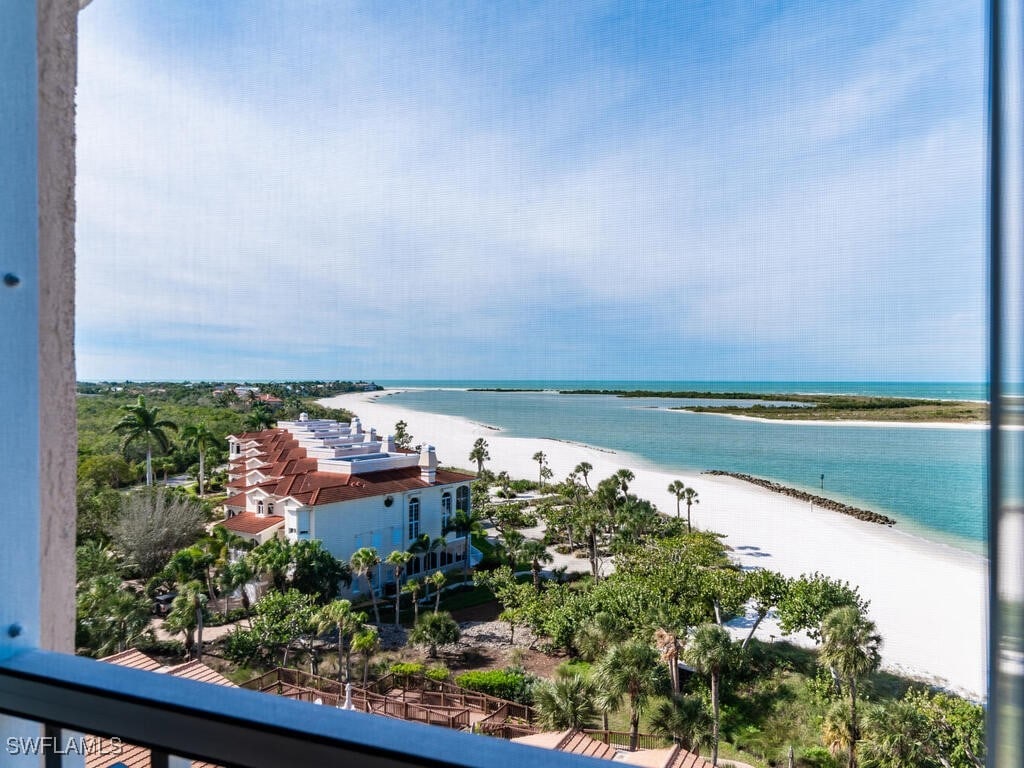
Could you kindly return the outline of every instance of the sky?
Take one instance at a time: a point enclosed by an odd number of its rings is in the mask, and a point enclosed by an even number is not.
[[[373,2],[261,0],[243,2],[96,0],[79,15],[76,348],[79,380],[360,379],[981,380],[985,378],[984,5],[978,0],[615,2]]]

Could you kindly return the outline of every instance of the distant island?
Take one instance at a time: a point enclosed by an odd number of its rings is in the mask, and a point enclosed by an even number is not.
[[[575,389],[559,390],[560,395],[606,395],[627,398],[662,398],[704,400],[737,400],[758,401],[749,405],[681,405],[671,409],[698,413],[713,413],[779,420],[818,421],[875,421],[921,423],[987,423],[989,416],[988,404],[983,402],[854,395],[689,391]],[[542,392],[538,389],[478,388],[469,391],[512,392]]]

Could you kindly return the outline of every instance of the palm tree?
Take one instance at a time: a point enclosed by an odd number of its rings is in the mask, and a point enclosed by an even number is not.
[[[585,461],[578,464],[574,469],[573,474],[582,476],[587,489],[590,490],[589,481],[588,477],[590,472],[593,471],[593,466],[588,462]]]
[[[407,565],[415,556],[411,553],[406,551],[395,550],[388,555],[384,562],[392,567],[394,576],[395,594],[395,627],[399,626],[400,601],[402,592],[400,580],[401,576]]]
[[[380,650],[380,641],[378,628],[374,626],[368,626],[356,634],[352,641],[352,649],[363,656],[363,673],[362,680],[364,689],[366,687],[368,679],[368,673],[371,659]]]
[[[668,487],[667,489],[669,493],[674,495],[676,501],[677,513],[676,517],[679,518],[681,515],[681,503],[684,497],[684,492],[687,486],[681,480],[674,480]]]
[[[525,541],[525,537],[515,529],[509,529],[501,533],[501,540],[508,560],[509,566],[514,572],[521,553],[522,547]]]
[[[183,439],[186,450],[197,450],[199,457],[199,496],[203,498],[205,487],[205,460],[206,452],[212,448],[220,447],[221,443],[215,434],[206,427],[205,422],[200,422],[195,425],[186,425],[181,434]]]
[[[592,682],[579,673],[559,674],[556,680],[538,685],[534,690],[534,705],[538,711],[540,724],[547,730],[582,729],[593,728],[596,723],[599,709],[597,705],[597,691]]]
[[[435,590],[435,601],[434,614],[438,613],[442,590],[447,580],[446,575],[441,571],[435,571],[429,578],[430,583],[432,584]]]
[[[414,612],[414,626],[418,619],[418,609],[419,605],[418,600],[419,593],[423,590],[424,586],[423,582],[419,579],[414,578],[408,580],[406,584],[402,587],[402,592],[410,594]]]
[[[352,650],[351,639],[365,623],[367,617],[364,612],[356,612],[352,610],[351,601],[344,599],[339,599],[331,602],[321,608],[318,615],[317,633],[321,634],[331,629],[337,631],[338,657],[338,672],[339,682],[350,682],[350,658]],[[342,680],[342,673],[344,669],[344,680]]]
[[[460,639],[460,631],[458,625],[449,613],[434,613],[423,616],[409,634],[409,642],[414,645],[428,645],[428,657],[437,658],[437,647],[444,644],[455,643]]]
[[[167,630],[173,632],[183,632],[186,637],[186,648],[190,651],[195,650],[195,660],[202,661],[203,633],[203,613],[207,599],[203,585],[198,581],[190,581],[180,586],[178,594],[173,600],[171,610],[168,614],[165,624]]]
[[[236,590],[240,590],[243,610],[248,614],[250,607],[249,597],[244,586],[256,577],[249,558],[243,558],[233,562],[229,562],[223,565],[218,573],[218,586],[224,596],[226,609],[228,596]]]
[[[681,696],[675,695],[661,703],[653,712],[650,721],[651,733],[669,737],[690,751],[699,753],[700,749],[711,745],[713,737],[713,722],[704,702],[696,696]]]
[[[841,677],[846,679],[850,698],[849,713],[849,724],[850,742],[848,753],[848,768],[857,768],[856,745],[859,738],[859,730],[857,714],[857,681],[878,669],[880,662],[881,637],[877,633],[875,624],[862,615],[858,607],[849,605],[837,608],[830,612],[822,622],[820,660],[834,668]]]
[[[273,416],[263,403],[257,402],[250,410],[244,422],[245,429],[255,432],[258,432],[271,427],[273,423]]]
[[[693,504],[699,503],[697,491],[690,487],[684,488],[684,499],[687,505],[687,516],[688,532],[692,532],[691,515],[691,508]]]
[[[719,737],[720,733],[720,689],[722,673],[732,654],[732,643],[728,632],[723,628],[715,624],[704,624],[696,630],[687,648],[686,655],[690,662],[699,673],[710,677],[712,712],[712,765],[717,767]]]
[[[850,731],[850,724],[846,705],[842,702],[837,701],[830,706],[822,720],[822,741],[833,757],[837,758],[842,754],[848,754],[852,744],[852,735]]]
[[[451,516],[448,526],[444,529],[444,533],[454,532],[458,536],[464,537],[463,559],[464,583],[468,581],[470,542],[472,533],[482,529],[475,513],[459,509]]]
[[[380,617],[375,594],[370,575],[381,561],[376,549],[371,547],[362,547],[351,556],[350,563],[351,570],[357,579],[361,576],[365,577],[372,604],[376,624],[380,625]]]
[[[932,727],[924,713],[912,701],[900,700],[888,706],[874,706],[866,716],[868,736],[863,741],[861,751],[861,763],[866,768],[902,768],[907,765],[916,768],[942,768],[942,763],[930,745]]]
[[[173,421],[158,418],[159,408],[147,409],[143,395],[139,395],[137,404],[121,406],[126,413],[111,431],[122,436],[122,450],[126,450],[133,443],[142,441],[146,448],[146,484],[150,487],[153,483],[152,451],[154,442],[161,451],[169,451],[170,443],[165,430],[178,431],[178,426]]]
[[[540,490],[543,491],[543,469],[546,463],[547,459],[546,455],[542,451],[538,451],[532,456],[532,460],[538,462],[539,466],[539,482]]]
[[[276,538],[272,538],[252,550],[249,556],[255,571],[262,575],[269,576],[274,589],[281,592],[285,590],[288,570],[292,563],[293,557],[292,546],[288,541]]]
[[[604,709],[610,710],[618,707],[623,698],[628,698],[630,710],[630,750],[635,751],[638,744],[640,714],[650,699],[663,691],[665,687],[664,669],[659,662],[657,652],[646,642],[631,640],[619,645],[613,646],[598,664],[595,670],[595,684],[602,693]]]
[[[490,459],[488,448],[488,443],[482,438],[477,438],[469,455],[469,460],[477,462],[477,473],[479,477],[483,472],[484,462]]]
[[[535,539],[526,539],[523,543],[520,550],[521,555],[531,561],[534,588],[538,593],[540,590],[540,579],[541,565],[553,563],[554,559],[542,541]]]

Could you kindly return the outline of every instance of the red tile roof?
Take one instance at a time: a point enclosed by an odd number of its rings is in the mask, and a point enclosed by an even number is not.
[[[109,656],[103,658],[102,661],[130,668],[141,669],[148,671],[154,671],[160,669],[162,665],[136,649],[131,649]]]
[[[284,479],[273,492],[277,497],[290,496],[305,505],[313,506],[410,491],[438,485],[472,481],[476,478],[472,475],[444,470],[437,470],[435,482],[431,484],[422,479],[418,466],[398,469],[386,470],[359,475],[343,475],[326,472],[312,472]]]
[[[247,498],[245,493],[243,492],[230,497],[224,502],[224,506],[245,509],[247,502]]]
[[[244,512],[227,519],[219,524],[228,530],[238,533],[253,534],[260,533],[283,522],[284,517],[276,515],[268,515],[260,517],[251,512]]]

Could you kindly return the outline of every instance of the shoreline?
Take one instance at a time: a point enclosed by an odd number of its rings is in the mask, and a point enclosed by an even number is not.
[[[870,603],[869,614],[884,638],[883,668],[912,676],[979,701],[984,698],[986,679],[986,559],[909,532],[862,521],[828,509],[810,509],[808,503],[740,480],[691,471],[668,472],[629,454],[607,454],[595,448],[551,438],[517,438],[463,418],[407,409],[388,400],[382,392],[348,393],[319,401],[325,405],[356,411],[364,424],[386,434],[398,420],[406,421],[415,440],[422,439],[434,445],[443,465],[466,466],[473,441],[482,437],[489,443],[489,466],[505,470],[517,477],[532,477],[537,473],[532,454],[543,448],[556,477],[563,477],[583,460],[593,464],[593,477],[602,478],[626,466],[637,476],[630,488],[668,514],[673,514],[677,504],[666,488],[676,478],[699,491],[699,502],[691,507],[694,525],[722,533],[734,559],[745,569],[766,567],[792,577],[817,571],[854,584]],[[766,641],[780,632],[769,622],[756,635]],[[418,388],[388,389],[389,395]]]

